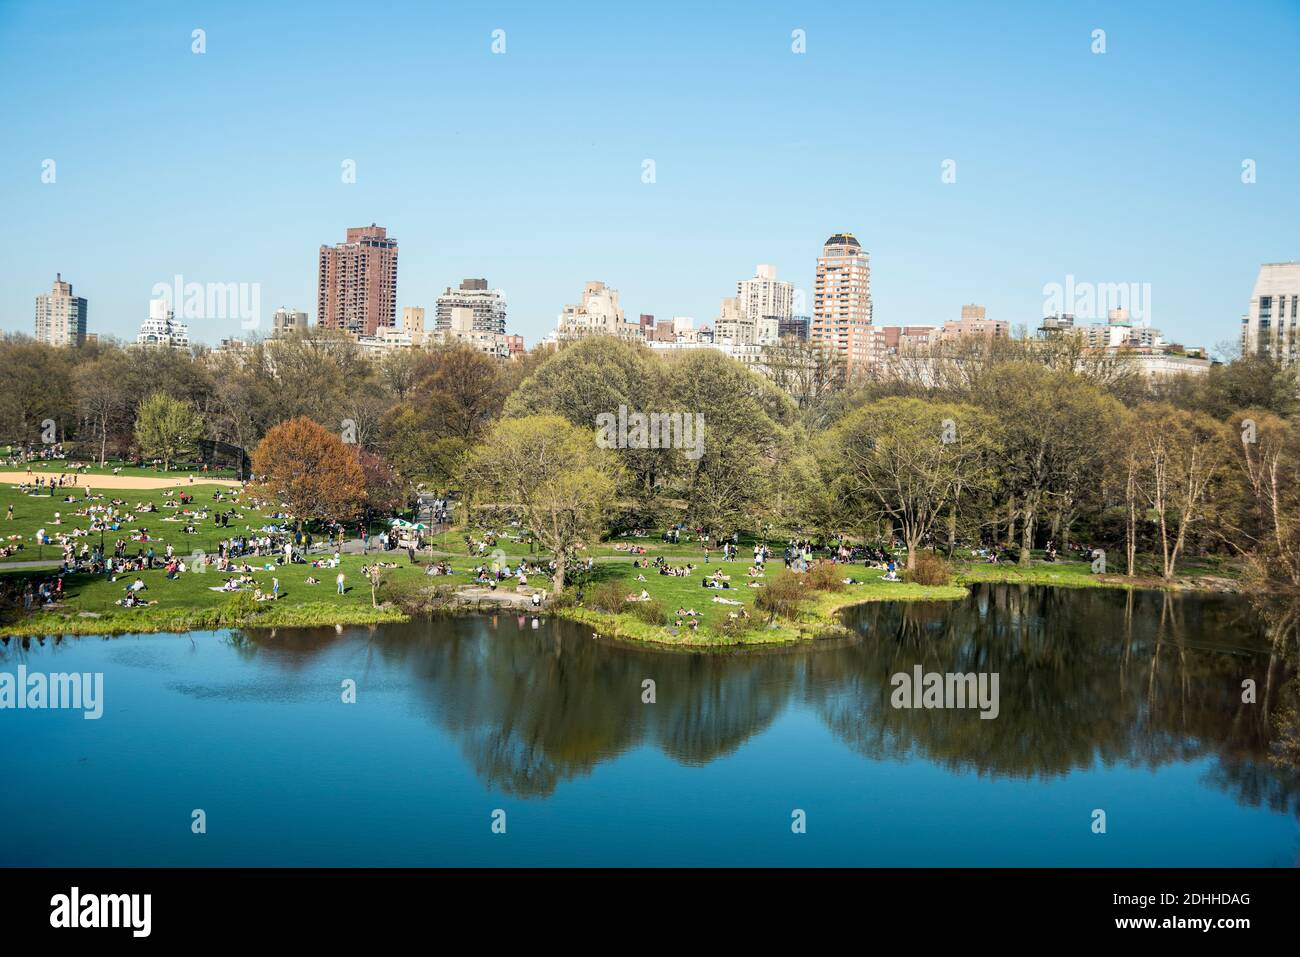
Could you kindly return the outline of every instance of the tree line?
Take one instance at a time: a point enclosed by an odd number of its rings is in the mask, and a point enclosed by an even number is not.
[[[911,565],[925,548],[948,553],[980,543],[1008,547],[1022,564],[1047,542],[1082,542],[1105,552],[1112,570],[1134,575],[1141,556],[1153,556],[1157,573],[1171,580],[1188,555],[1239,557],[1257,579],[1300,589],[1300,388],[1295,371],[1262,358],[1240,358],[1199,375],[1149,381],[1121,357],[1092,357],[1070,342],[975,341],[898,357],[884,375],[846,382],[817,350],[796,342],[768,350],[766,376],[709,348],[665,354],[603,336],[504,362],[461,346],[395,351],[372,361],[345,335],[315,333],[253,343],[241,350],[190,353],[122,347],[110,341],[61,350],[15,336],[0,343],[0,436],[33,446],[48,419],[82,461],[138,456],[178,461],[199,436],[254,451],[254,470],[298,466],[266,493],[287,493],[308,457],[348,493],[316,496],[299,518],[346,520],[401,508],[417,488],[458,493],[474,510],[518,519],[554,554],[561,569],[598,536],[679,523],[719,536],[736,531],[903,542]],[[620,410],[701,415],[706,426],[700,455],[632,442],[604,449],[595,441],[597,417]],[[357,466],[325,467],[345,452]]]

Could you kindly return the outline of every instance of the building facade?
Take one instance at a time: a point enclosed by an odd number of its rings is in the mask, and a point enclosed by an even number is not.
[[[477,327],[477,318],[472,308],[467,306],[460,306],[451,310],[446,327],[439,325],[429,335],[429,340],[432,344],[465,346],[499,359],[509,359],[512,354],[512,337],[505,334],[483,330]],[[522,348],[522,339],[518,344]]]
[[[396,328],[398,241],[387,236],[386,229],[372,223],[370,227],[348,228],[345,243],[320,247],[318,281],[318,324],[325,328],[341,329],[359,336],[374,337],[381,328]]]
[[[778,332],[779,338],[794,338],[807,341],[810,334],[811,318],[807,316],[795,316],[779,323]]]
[[[727,343],[738,346],[753,345],[758,342],[758,323],[745,309],[740,297],[728,297],[721,301],[719,315],[714,324],[715,338],[718,343]]]
[[[779,339],[781,322],[790,322],[793,312],[794,288],[792,283],[777,279],[776,266],[761,264],[756,267],[756,277],[737,282],[737,297],[741,309],[749,318],[755,329],[755,341],[761,344],[775,343]]]
[[[844,364],[849,375],[870,359],[870,329],[873,319],[870,285],[869,257],[853,234],[841,233],[830,236],[817,260],[814,304],[810,334],[812,341],[826,343],[839,361]]]
[[[55,346],[81,346],[87,339],[87,299],[73,296],[72,284],[61,280],[61,274],[57,274],[49,294],[35,296],[35,337],[38,341]]]
[[[190,347],[190,341],[187,324],[176,320],[167,300],[163,299],[151,299],[149,305],[149,317],[142,323],[136,339],[136,345],[147,348],[174,349],[188,351]]]
[[[410,336],[413,342],[420,343],[424,341],[426,335],[425,316],[425,311],[424,307],[408,306],[403,308],[402,315],[401,330]]]
[[[469,308],[473,316],[473,328],[477,331],[505,335],[507,302],[504,291],[499,289],[489,289],[486,279],[463,279],[457,290],[447,287],[442,295],[436,300],[435,321],[437,329],[450,328],[452,311],[458,308]]]
[[[309,322],[307,312],[294,310],[282,306],[274,312],[272,319],[272,337],[279,337],[292,334],[306,332]]]
[[[960,319],[946,321],[938,335],[939,340],[945,342],[954,342],[970,339],[1005,339],[1010,337],[1011,331],[1009,322],[1001,320],[989,320],[986,316],[986,310],[984,306],[976,304],[966,304],[961,307]]]
[[[1263,264],[1260,268],[1246,315],[1242,319],[1241,343],[1243,356],[1268,356],[1288,365],[1296,363],[1300,351],[1300,261]]]
[[[645,327],[639,322],[627,322],[619,301],[618,292],[599,281],[585,283],[580,303],[565,305],[557,323],[555,338],[559,342],[574,341],[592,335],[613,335],[626,340],[641,342],[645,341]]]

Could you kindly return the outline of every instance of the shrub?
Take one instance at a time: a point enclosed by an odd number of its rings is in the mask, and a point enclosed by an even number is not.
[[[563,591],[557,594],[551,594],[546,600],[546,605],[550,610],[555,611],[572,607],[578,604],[577,594],[578,590],[576,586],[571,585]]]
[[[253,617],[263,609],[249,592],[241,591],[231,594],[226,600],[222,609],[222,618],[226,621],[236,624]]]
[[[713,632],[720,637],[731,640],[740,640],[755,627],[756,623],[752,617],[739,616],[735,618],[726,617],[712,627]]]
[[[597,585],[591,589],[585,603],[596,610],[612,614],[617,614],[623,611],[628,602],[626,600],[626,584],[618,581],[607,581]]]
[[[806,574],[806,580],[808,587],[819,591],[832,592],[842,591],[845,587],[841,577],[846,576],[842,567],[827,561],[819,561],[812,566]]]
[[[938,586],[950,584],[952,577],[951,569],[945,560],[937,554],[926,552],[917,556],[915,567],[905,571],[904,577],[907,581],[926,586]]]
[[[806,584],[802,576],[783,569],[775,576],[759,591],[755,601],[755,607],[773,617],[793,618],[797,616],[803,603],[807,597]]]
[[[656,599],[652,599],[648,601],[632,602],[626,603],[626,610],[640,620],[648,624],[660,626],[666,623],[667,611],[662,602]]]

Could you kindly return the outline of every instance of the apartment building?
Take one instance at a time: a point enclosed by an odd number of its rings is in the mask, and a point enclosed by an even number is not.
[[[84,344],[87,334],[87,302],[85,298],[73,296],[72,284],[61,280],[61,274],[57,274],[50,293],[35,296],[35,337],[38,341],[55,346],[78,346]]]
[[[1295,364],[1300,353],[1300,261],[1261,264],[1246,314],[1242,318],[1241,341],[1243,355],[1269,356],[1285,364]]]
[[[870,290],[869,254],[861,248],[859,241],[851,233],[838,233],[827,239],[817,260],[811,335],[812,341],[827,343],[838,359],[846,365],[846,373],[851,375],[860,364],[870,361],[873,312]]]
[[[507,300],[504,291],[500,289],[489,289],[487,280],[483,278],[467,278],[455,289],[448,287],[436,301],[435,316],[435,328],[444,329],[450,328],[453,309],[470,308],[473,318],[473,330],[504,335],[506,328]]]
[[[325,328],[341,329],[359,336],[374,337],[381,328],[396,328],[398,240],[387,236],[386,229],[372,223],[369,227],[348,228],[345,242],[332,246],[321,245],[319,255],[318,286],[318,324]]]

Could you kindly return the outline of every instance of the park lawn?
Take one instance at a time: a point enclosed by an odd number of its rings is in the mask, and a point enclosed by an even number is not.
[[[1090,562],[1058,560],[1050,563],[1035,559],[1028,568],[1009,563],[974,562],[957,568],[957,578],[962,583],[993,582],[1047,585],[1066,587],[1140,588],[1163,588],[1158,557],[1149,555],[1138,555],[1136,565],[1137,574],[1132,580],[1123,575],[1122,566],[1111,565],[1106,575],[1093,573]],[[1201,579],[1219,578],[1237,582],[1242,574],[1240,563],[1220,558],[1179,560],[1176,584],[1183,586]]]
[[[172,544],[178,554],[189,557],[197,550],[215,556],[219,540],[238,534],[253,534],[264,525],[275,524],[262,512],[240,506],[240,498],[230,499],[230,493],[240,491],[231,487],[202,484],[196,480],[195,484],[172,490],[100,489],[85,498],[85,486],[59,489],[54,496],[24,492],[9,484],[0,484],[0,544],[12,544],[10,536],[21,535],[24,548],[0,562],[61,561],[62,549],[57,543],[41,547],[35,543],[35,533],[43,527],[52,541],[59,532],[66,534],[76,528],[89,529],[90,518],[75,513],[89,505],[106,505],[115,500],[124,502],[123,510],[133,511],[141,504],[154,503],[158,512],[137,514],[137,521],[116,531],[106,531],[103,536],[106,551],[110,554],[117,538],[128,539],[127,554],[134,555],[137,546],[146,551],[151,544],[157,556],[161,556],[167,544]],[[185,521],[164,521],[183,510],[163,508],[163,503],[174,500],[182,491],[193,494],[195,499],[187,508],[200,511],[205,507],[212,510],[207,518],[195,517],[195,534],[184,534]],[[228,510],[233,507],[242,518],[232,517],[230,527],[217,527],[212,516],[216,510]],[[130,535],[142,526],[147,527],[152,540],[147,543],[129,541]],[[100,534],[96,532],[76,539],[78,551],[83,541],[94,547],[100,541]],[[9,504],[14,506],[14,520],[4,518]],[[212,494],[219,489],[223,492],[222,502],[215,501]],[[62,524],[54,524],[56,512],[60,515]],[[168,491],[175,491],[173,496],[164,495]]]
[[[560,615],[589,624],[598,635],[685,646],[775,644],[810,639],[835,627],[837,611],[854,604],[875,601],[956,600],[966,595],[966,589],[959,585],[929,587],[910,583],[883,581],[881,571],[860,566],[844,566],[844,575],[864,582],[836,592],[813,592],[796,621],[779,621],[770,627],[765,624],[766,616],[753,608],[761,588],[747,588],[749,562],[709,561],[686,577],[660,576],[656,570],[635,568],[628,562],[598,561],[594,572],[583,586],[584,598],[603,582],[616,580],[629,596],[644,590],[664,605],[669,621],[663,626],[652,625],[629,612],[614,615],[599,611],[586,604],[579,608],[562,608]],[[751,617],[752,627],[738,637],[721,633],[719,629],[739,607],[713,602],[715,596],[741,601]],[[731,589],[705,589],[701,584],[704,574],[720,568],[731,577]],[[698,630],[674,628],[677,608],[695,609],[700,625]],[[765,577],[757,580],[765,583],[782,570],[781,563],[768,563]],[[636,581],[638,574],[645,574],[646,582]]]
[[[0,626],[0,635],[63,634],[112,634],[242,626],[365,624],[370,622],[407,620],[403,611],[387,602],[395,591],[428,583],[466,584],[471,576],[465,567],[450,576],[426,577],[423,563],[409,564],[403,551],[395,551],[381,555],[342,555],[338,568],[314,568],[303,563],[252,572],[252,577],[266,594],[271,591],[273,577],[280,580],[280,597],[277,601],[249,604],[252,590],[233,593],[211,591],[228,577],[214,568],[184,574],[170,582],[161,568],[138,573],[147,586],[142,596],[158,604],[128,610],[115,604],[138,574],[130,571],[113,581],[106,575],[69,575],[64,577],[64,595],[59,607],[36,611],[32,616]],[[396,562],[397,568],[383,569],[378,599],[382,608],[373,608],[370,583],[361,573],[362,566],[378,560]],[[0,576],[43,578],[49,572],[0,570]],[[345,595],[337,595],[335,579],[340,570],[345,574]],[[269,559],[246,559],[255,568]],[[320,584],[306,585],[309,575],[320,579]]]
[[[991,582],[1044,585],[1052,585],[1064,587],[1117,587],[1116,581],[1094,574],[1089,563],[1059,560],[1051,563],[1036,561],[1026,568],[1010,563],[995,564],[976,562],[957,570],[958,580],[964,583]]]
[[[193,474],[197,483],[204,479],[236,480],[238,476],[233,469],[211,469],[206,473],[191,463],[182,466],[174,465],[166,472],[150,465],[134,466],[123,460],[108,459],[104,466],[99,466],[97,454],[93,459],[76,456],[69,458],[44,460],[36,459],[16,464],[5,464],[17,450],[10,447],[9,451],[0,450],[0,471],[23,472],[30,467],[34,475],[47,475],[72,474],[69,463],[76,462],[83,467],[76,470],[78,475],[113,475],[155,478],[183,478]]]

